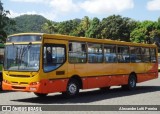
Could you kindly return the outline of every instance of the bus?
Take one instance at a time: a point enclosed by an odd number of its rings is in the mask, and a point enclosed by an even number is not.
[[[86,89],[99,88],[103,90],[108,89],[112,86],[121,86],[126,89],[133,90],[135,89],[137,83],[142,82],[149,80],[158,78],[158,59],[157,46],[149,44],[143,44],[127,42],[110,40],[104,39],[99,39],[79,37],[69,36],[65,35],[38,33],[22,33],[9,36],[6,41],[5,48],[5,53],[3,75],[3,90],[10,90],[26,92],[32,92],[39,97],[43,97],[51,93],[59,92],[68,97],[73,97],[77,95],[81,89]]]
[[[3,81],[2,73],[2,69],[4,56],[4,44],[2,43],[0,43],[0,90],[2,90],[2,79]]]

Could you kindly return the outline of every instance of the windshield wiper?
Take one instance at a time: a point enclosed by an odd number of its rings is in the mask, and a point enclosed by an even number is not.
[[[23,46],[22,44],[20,48],[16,47],[16,52],[17,50],[16,55],[16,60],[17,58],[16,62],[18,66],[18,71],[20,69],[20,65],[21,66],[23,61],[22,60],[22,59],[25,55],[27,51],[31,48],[32,43],[30,41],[29,45],[26,46],[28,47],[25,47],[26,45]],[[19,50],[19,51],[18,52],[18,50]]]

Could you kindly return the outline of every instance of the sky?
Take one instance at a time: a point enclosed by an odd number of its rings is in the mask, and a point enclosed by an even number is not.
[[[123,17],[128,17],[138,21],[142,21],[146,20],[157,21],[160,16],[160,0],[0,0],[3,4],[4,9],[10,11],[10,15],[7,16],[12,18],[25,14],[36,14],[44,16],[44,17],[53,21],[60,22],[77,18],[81,19],[85,16],[89,16],[92,20],[95,17],[99,17],[97,18],[102,19],[114,14],[116,15],[120,15]]]

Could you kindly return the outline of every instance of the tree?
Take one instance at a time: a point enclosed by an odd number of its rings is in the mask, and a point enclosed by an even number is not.
[[[1,41],[5,41],[5,39],[7,36],[6,30],[5,30],[7,25],[10,24],[12,24],[12,22],[7,16],[9,13],[9,11],[4,10],[3,6],[3,2],[2,4],[1,0],[0,1],[0,34],[1,38],[0,36]]]
[[[101,37],[100,26],[100,20],[96,17],[94,18],[93,19],[91,22],[90,26],[86,32],[86,36],[85,34],[86,37],[95,38],[100,38]]]
[[[81,20],[79,19],[73,19],[75,20],[70,20],[70,24],[73,26],[69,28],[71,28],[69,35],[74,36],[78,36],[78,34],[77,29],[79,25]]]
[[[71,20],[58,23],[58,28],[57,26],[58,32],[59,34],[70,35],[74,36],[78,36],[78,30],[77,29],[80,22],[80,20],[78,19],[73,19],[75,20]]]
[[[155,22],[155,25],[156,29],[151,31],[150,34],[152,41],[152,43],[156,43],[160,48],[160,17],[159,17],[157,22]]]
[[[160,29],[160,16],[158,19],[157,25],[157,29]]]
[[[77,36],[85,37],[86,35],[86,31],[89,29],[90,25],[90,20],[88,16],[85,16],[81,21],[78,27],[77,28]]]
[[[72,29],[72,26],[71,21],[63,21],[65,22],[60,22],[58,25],[58,33],[60,34],[69,35]]]
[[[156,34],[156,31],[155,30],[157,29],[157,25],[156,22],[148,21],[142,21],[144,22],[139,22],[138,26],[133,30],[130,37],[132,37],[130,39],[131,41],[141,43],[139,42],[149,43],[147,44],[153,43],[154,38]]]
[[[135,29],[135,30],[131,32],[130,37],[131,42],[133,42],[140,43],[145,42],[146,36],[146,29],[142,28],[137,29],[139,28]]]
[[[52,21],[48,20],[47,21],[47,22],[42,25],[42,31],[43,31],[50,34],[54,33],[56,31],[56,27],[54,23]]]
[[[101,34],[102,38],[106,38],[114,40],[117,40],[130,41],[130,34],[132,30],[133,30],[136,25],[136,21],[133,20],[129,18],[125,17],[123,18],[119,15],[113,15],[106,18],[103,18],[101,24],[101,32],[102,30]]]
[[[159,47],[160,45],[160,28],[159,30],[157,29],[156,29],[150,32],[151,42],[152,43],[156,43],[157,45],[157,42]]]
[[[82,28],[86,31],[89,29],[90,25],[90,20],[88,16],[85,16],[82,20]]]

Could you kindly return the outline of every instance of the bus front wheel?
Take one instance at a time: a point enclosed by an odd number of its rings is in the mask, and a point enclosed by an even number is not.
[[[62,92],[62,93],[64,96],[69,98],[70,97],[76,97],[74,96],[78,95],[80,87],[79,88],[79,84],[77,80],[75,79],[70,79],[67,85],[67,88],[65,92]]]
[[[36,96],[41,97],[46,97],[47,95],[48,94],[40,93],[34,93]]]

